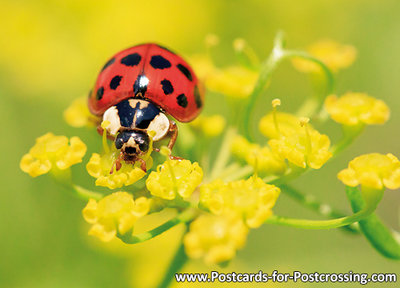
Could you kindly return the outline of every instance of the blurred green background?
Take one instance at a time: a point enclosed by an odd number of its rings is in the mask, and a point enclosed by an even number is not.
[[[244,37],[263,59],[270,51],[274,35],[280,28],[286,32],[289,47],[304,47],[320,38],[331,38],[340,42],[354,45],[358,50],[358,58],[355,64],[337,76],[337,92],[355,91],[366,92],[387,102],[392,112],[391,120],[384,126],[370,126],[351,148],[319,170],[308,174],[297,181],[295,185],[350,213],[343,186],[336,178],[336,173],[357,155],[369,152],[392,153],[400,157],[399,133],[400,117],[400,2],[395,0],[311,1],[265,1],[259,0],[179,1],[85,1],[75,0],[57,1],[1,0],[0,5],[0,70],[1,176],[0,227],[0,287],[145,287],[140,277],[156,278],[163,273],[155,264],[168,256],[139,248],[112,252],[86,236],[87,227],[83,222],[81,211],[85,204],[67,193],[45,176],[33,179],[19,170],[19,160],[33,144],[35,138],[49,131],[59,135],[78,135],[87,142],[90,150],[99,149],[101,140],[93,131],[69,128],[62,118],[62,112],[72,100],[86,94],[93,84],[98,71],[109,56],[126,47],[149,41],[161,43],[186,56],[204,51],[203,38],[209,33],[215,33],[221,37],[221,50],[231,52],[231,42],[238,37]],[[251,232],[246,246],[227,270],[256,272],[260,270],[287,272],[298,270],[305,272],[400,272],[400,263],[385,259],[372,249],[363,237],[348,235],[338,230],[324,231],[307,231],[283,227],[265,226]],[[282,110],[292,110],[311,92],[307,77],[295,71],[289,63],[285,63],[278,70],[258,112],[269,110],[271,97],[280,97],[283,102]],[[383,220],[395,229],[399,229],[399,191],[387,191],[378,211]],[[298,217],[319,218],[282,195],[275,210],[277,214]],[[164,251],[173,250],[175,236],[171,234],[171,241],[161,244],[154,240],[153,247],[164,247]],[[337,137],[340,133],[336,124],[329,123],[320,129]],[[92,182],[81,167],[73,170],[81,181]],[[227,64],[234,61],[233,53],[221,53],[220,63]],[[215,112],[218,98],[209,97],[205,108]],[[184,268],[196,271],[211,271],[198,262]],[[272,287],[293,287],[289,284],[278,284]],[[332,284],[319,284],[318,287],[332,287]],[[385,284],[381,287],[399,287],[394,284]],[[303,283],[302,287],[312,287],[316,285]],[[359,286],[347,284],[342,286],[351,287]]]

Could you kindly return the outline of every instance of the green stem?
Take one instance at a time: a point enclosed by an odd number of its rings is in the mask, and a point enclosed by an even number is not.
[[[282,176],[274,176],[276,177],[267,176],[263,178],[263,181],[270,184],[277,185],[281,185],[286,183],[296,178],[304,173],[310,169],[306,168],[294,167],[289,169],[288,169],[286,173]]]
[[[330,229],[337,228],[349,225],[353,223],[358,222],[363,219],[370,215],[375,211],[377,203],[373,206],[366,207],[362,210],[350,216],[329,220],[315,220],[301,219],[297,219],[282,217],[274,215],[267,219],[266,223],[292,227],[306,229]]]
[[[64,173],[59,173],[61,170],[54,172],[52,172],[52,179],[53,179],[65,189],[70,192],[74,192],[73,195],[78,198],[80,199],[87,200],[92,199],[99,200],[103,198],[104,196],[103,194],[98,192],[92,191],[75,184],[73,184],[71,176],[70,170],[66,171],[62,170],[62,171]]]
[[[188,259],[188,258],[185,252],[184,247],[183,241],[180,241],[181,243],[178,248],[173,259],[164,276],[164,277],[158,287],[161,288],[165,288],[169,287],[173,279],[175,279],[175,273],[176,273],[181,270],[183,266],[184,266]]]
[[[310,195],[305,195],[296,189],[288,185],[279,186],[283,192],[300,203],[304,206],[322,215],[331,218],[345,217],[344,213],[337,211],[332,208],[328,204],[324,204],[317,201],[313,195],[309,194]],[[359,230],[356,224],[350,224],[352,225],[341,227],[348,232],[358,233]]]
[[[334,88],[334,77],[332,73],[328,67],[320,60],[307,53],[308,52],[293,50],[286,50],[285,52],[285,56],[291,58],[295,57],[304,59],[312,62],[318,65],[322,70],[325,76],[326,80],[326,87],[325,96],[330,94],[333,92]]]
[[[187,223],[191,221],[196,217],[197,213],[192,209],[188,209],[177,216],[168,221],[161,225],[149,231],[135,235],[131,235],[129,232],[123,235],[119,234],[116,236],[121,239],[124,243],[129,244],[134,244],[144,242],[153,238],[167,231],[173,227],[179,224],[183,223]]]
[[[332,147],[331,151],[332,151],[333,156],[336,156],[345,149],[352,143],[353,143],[356,138],[363,132],[365,125],[359,125],[361,126],[352,127],[348,127],[344,126],[343,129],[344,129],[343,133],[344,135],[342,139]]]
[[[236,171],[230,174],[225,176],[226,177],[220,177],[222,178],[226,181],[228,182],[237,180],[246,177],[250,176],[253,172],[254,170],[252,166],[248,165],[247,165],[243,167],[242,167]]]
[[[71,188],[76,192],[76,196],[77,196],[82,199],[86,200],[91,199],[99,200],[103,198],[104,196],[103,194],[89,190],[78,185],[72,184],[72,186]]]
[[[290,50],[284,50],[284,42],[283,33],[279,32],[274,41],[274,46],[272,52],[265,62],[261,65],[261,69],[259,77],[250,96],[249,100],[245,109],[244,117],[242,122],[243,124],[243,133],[249,141],[253,141],[252,132],[250,124],[251,116],[253,109],[258,98],[268,85],[272,74],[281,62],[285,59],[296,57],[311,61],[321,67],[326,79],[326,90],[323,96],[333,93],[334,83],[334,78],[332,73],[328,67],[323,62],[307,53],[302,51]],[[319,97],[318,99],[311,101],[306,101],[304,105],[311,106],[309,107],[300,108],[300,110],[307,109],[307,114],[313,114],[316,110],[322,106],[323,98]]]
[[[216,158],[213,164],[214,164],[210,175],[211,175],[211,179],[215,179],[224,169],[228,162],[231,154],[231,150],[230,146],[232,142],[232,139],[236,133],[236,129],[231,127],[226,131],[226,132],[221,145],[220,149]]]
[[[261,65],[261,69],[259,77],[249,98],[248,102],[246,106],[242,123],[243,123],[243,132],[245,136],[249,141],[253,141],[253,139],[250,125],[251,115],[256,102],[261,93],[265,90],[274,71],[278,66],[278,64],[286,57],[283,50],[284,40],[283,33],[279,32],[276,37],[274,41],[274,46],[272,52],[265,62]]]

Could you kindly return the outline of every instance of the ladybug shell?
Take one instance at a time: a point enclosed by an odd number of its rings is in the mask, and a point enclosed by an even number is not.
[[[188,122],[194,119],[200,112],[203,105],[204,95],[202,87],[199,87],[198,79],[192,69],[185,60],[167,49],[155,44],[142,44],[122,51],[113,56],[104,66],[98,77],[94,88],[89,97],[89,109],[94,114],[100,116],[110,107],[128,98],[145,99],[153,103],[180,122]]]

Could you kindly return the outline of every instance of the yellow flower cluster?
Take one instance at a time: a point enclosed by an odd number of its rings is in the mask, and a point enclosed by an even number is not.
[[[364,187],[381,190],[385,187],[389,189],[398,189],[400,186],[400,163],[397,157],[389,153],[390,154],[385,155],[377,153],[373,153],[369,154],[363,155],[357,157],[350,162],[347,168],[338,173],[338,178],[346,185],[353,187],[360,185]]]
[[[125,163],[125,161],[121,161],[121,167],[117,172],[114,164],[120,152],[116,150],[113,150],[108,153],[101,155],[97,153],[93,153],[89,161],[86,166],[87,171],[92,177],[97,178],[95,182],[96,186],[100,186],[107,187],[111,189],[119,188],[123,186],[128,186],[133,184],[145,176],[147,174],[140,167],[140,162],[136,162],[134,165]],[[152,165],[152,159],[149,155],[145,160],[147,169],[150,169]],[[113,167],[113,171],[111,174],[110,172]]]
[[[280,193],[280,189],[278,187],[264,183],[261,178],[253,176],[246,180],[241,180],[225,183],[222,180],[218,179],[208,184],[202,185],[200,189],[200,202],[201,206],[208,209],[215,215],[221,215],[229,213],[235,213],[243,219],[248,227],[255,228],[259,227],[272,213],[271,209],[272,209]]]
[[[195,71],[198,78],[202,80],[204,84],[206,82],[209,77],[210,79],[213,74],[216,68],[210,58],[206,55],[192,55],[188,60],[191,65]]]
[[[236,136],[233,140],[231,146],[232,153],[239,158],[244,160],[250,165],[255,168],[258,172],[262,173],[277,174],[283,174],[286,170],[286,165],[285,161],[273,153],[267,146],[261,147],[257,144],[251,143],[246,139],[242,136]]]
[[[23,156],[20,162],[20,166],[21,170],[29,174],[30,176],[35,177],[46,173],[53,169],[64,170],[77,163],[83,162],[81,161],[86,152],[87,148],[85,144],[77,137],[73,137],[69,140],[66,136],[56,136],[52,133],[48,133],[36,139],[35,145],[30,149],[29,153]]]
[[[195,259],[204,257],[205,262],[208,264],[213,264],[225,262],[231,260],[235,255],[237,250],[244,246],[248,233],[248,229],[236,214],[227,214],[220,216],[206,214],[199,217],[190,224],[190,231],[185,235],[184,240],[185,250],[188,256]]]
[[[350,126],[365,124],[383,124],[389,119],[390,111],[387,105],[382,101],[369,96],[364,93],[347,93],[338,98],[335,94],[328,96],[325,101],[325,107],[333,120],[339,123]]]
[[[249,69],[241,66],[231,66],[226,68],[214,70],[212,76],[208,77],[205,82],[207,87],[212,91],[218,92],[225,95],[229,97],[241,99],[246,98],[250,95],[258,78],[258,72]]]
[[[203,178],[203,173],[202,169],[197,162],[192,163],[188,160],[169,160],[169,159],[157,167],[157,171],[152,171],[146,180],[146,185],[151,194],[158,197],[168,200],[172,200],[179,196],[185,198],[190,197],[194,191],[201,182]]]
[[[88,108],[87,97],[80,97],[82,98],[75,99],[67,109],[65,110],[63,115],[65,120],[70,126],[75,127],[82,127],[87,126],[91,127],[95,126],[99,119],[92,114],[91,114]]]
[[[221,68],[216,67],[210,58],[204,55],[196,55],[191,57],[189,61],[196,72],[199,78],[203,80],[207,88],[211,90],[225,95],[229,97],[240,99],[247,98],[251,93],[258,78],[258,72],[242,66],[232,66]]]
[[[352,65],[356,58],[357,52],[353,46],[349,45],[344,45],[331,40],[321,40],[309,46],[307,50],[311,55],[315,57],[321,61],[330,69],[335,72],[348,67]],[[320,72],[320,67],[316,64],[307,60],[297,58],[293,60],[293,64],[295,68],[302,72]]]
[[[98,202],[91,198],[82,212],[85,220],[92,225],[91,229],[89,231],[89,235],[93,235],[106,242],[111,240],[116,236],[117,232],[123,235],[129,231],[133,230],[133,227],[137,219],[147,214],[150,208],[150,200],[144,197],[134,200],[132,195],[126,192],[115,192],[105,197]]]
[[[209,137],[214,137],[220,135],[223,131],[225,127],[226,123],[226,121],[224,117],[220,115],[216,115],[208,116],[199,115],[195,120],[189,123],[190,126],[201,131],[203,134]]]
[[[309,129],[308,124],[304,124],[304,128],[296,133],[291,134],[287,136],[282,136],[278,139],[271,139],[268,143],[272,151],[284,159],[286,159],[297,166],[304,168],[308,166],[314,169],[318,169],[332,157],[332,153],[329,151],[330,145],[330,140],[328,136],[320,133],[314,129]]]
[[[262,134],[267,137],[271,139],[278,138],[281,136],[289,136],[301,132],[305,129],[299,125],[299,118],[293,114],[275,111],[276,112],[271,112],[266,115],[262,117],[259,123],[259,129]],[[314,129],[309,123],[308,126],[309,130]],[[276,121],[275,123],[274,117],[276,117]]]

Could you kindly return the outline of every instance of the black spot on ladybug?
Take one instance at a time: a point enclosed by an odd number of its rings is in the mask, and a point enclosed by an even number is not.
[[[115,58],[113,58],[109,60],[103,67],[101,71],[103,71],[104,70],[115,62]]]
[[[120,84],[121,79],[122,81],[122,76],[118,76],[118,75],[114,77],[113,77],[111,81],[110,82],[110,89],[115,90],[117,89]]]
[[[178,105],[184,108],[186,108],[188,104],[187,97],[186,98],[185,94],[181,94],[177,96],[177,101]]]
[[[181,64],[178,64],[177,67],[188,80],[191,81],[193,80],[192,74],[190,72],[188,68]]]
[[[194,89],[194,95],[195,101],[197,108],[201,108],[203,104],[201,99],[200,92],[197,84]]]
[[[131,67],[135,66],[139,64],[141,60],[141,56],[137,53],[132,53],[134,54],[130,54],[122,58],[120,62],[125,65]]]
[[[170,81],[166,79],[165,79],[161,81],[162,88],[164,92],[165,95],[169,95],[169,94],[173,93],[174,90],[172,85]]]
[[[101,100],[103,96],[104,92],[104,87],[100,87],[100,89],[99,87],[96,93],[96,98],[97,100]]]
[[[142,97],[144,97],[145,93],[146,93],[149,80],[144,74],[140,74],[135,81],[134,85],[133,86],[134,94],[136,97],[139,93],[141,96]]]
[[[156,56],[152,56],[150,63],[151,66],[155,69],[165,69],[171,67],[171,63],[166,59],[160,55],[154,55]]]

